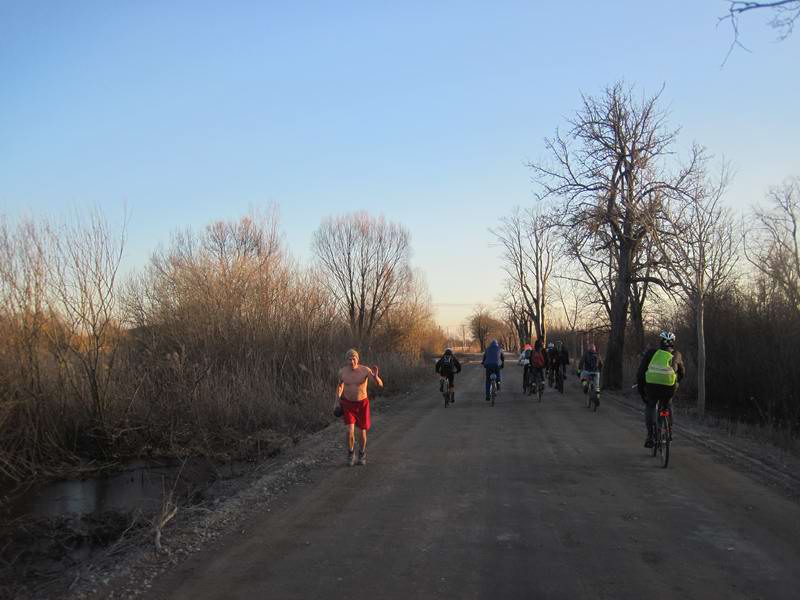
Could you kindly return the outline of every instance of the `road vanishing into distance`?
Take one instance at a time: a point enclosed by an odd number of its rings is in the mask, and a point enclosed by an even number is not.
[[[366,466],[346,467],[344,450],[326,464],[315,466],[309,482],[293,487],[270,512],[251,516],[243,531],[233,532],[217,546],[196,554],[154,582],[146,597],[194,600],[250,598],[313,599],[523,598],[528,599],[800,599],[800,505],[748,475],[730,468],[682,434],[678,420],[671,464],[663,470],[642,446],[645,435],[640,412],[606,397],[597,413],[589,412],[575,377],[571,373],[564,395],[548,388],[541,404],[521,393],[521,367],[507,363],[503,388],[494,408],[483,400],[482,369],[473,362],[457,378],[456,404],[445,409],[432,373],[430,383],[405,396],[390,399],[373,423]]]

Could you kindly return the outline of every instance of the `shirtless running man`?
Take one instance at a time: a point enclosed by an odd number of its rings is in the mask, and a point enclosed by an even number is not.
[[[358,465],[366,465],[366,453],[367,431],[370,427],[370,409],[367,391],[369,379],[376,385],[382,388],[383,382],[379,376],[379,366],[367,367],[359,364],[359,353],[352,348],[346,355],[350,364],[340,369],[336,397],[342,408],[342,418],[347,430],[348,465],[352,466],[355,462],[355,443],[354,426],[358,425],[360,432],[360,445]]]

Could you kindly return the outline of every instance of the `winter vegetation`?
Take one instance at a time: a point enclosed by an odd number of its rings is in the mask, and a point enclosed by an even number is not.
[[[112,227],[99,211],[61,224],[32,219],[0,219],[0,479],[12,484],[43,477],[57,477],[136,456],[169,457],[201,454],[222,457],[246,457],[278,437],[296,438],[331,421],[336,371],[344,362],[344,351],[355,344],[371,363],[379,363],[389,388],[402,386],[420,365],[421,353],[443,344],[443,333],[433,322],[429,296],[422,279],[410,266],[410,235],[402,226],[362,213],[332,217],[322,222],[314,238],[315,263],[304,267],[294,260],[283,242],[276,211],[270,210],[233,221],[210,223],[202,232],[180,231],[135,274],[123,279],[119,271],[125,247],[125,226]]]
[[[505,261],[507,277],[499,315],[478,307],[469,320],[474,337],[482,341],[490,330],[511,349],[534,340],[564,339],[575,356],[591,341],[597,341],[604,356],[604,386],[620,390],[632,384],[639,356],[664,328],[677,332],[679,349],[686,357],[690,375],[679,391],[680,398],[701,414],[708,413],[769,426],[790,436],[800,429],[800,372],[793,357],[800,345],[800,177],[789,175],[763,198],[755,198],[750,212],[738,215],[726,204],[725,193],[734,182],[727,164],[718,165],[703,146],[678,147],[677,131],[662,108],[661,93],[640,97],[632,87],[618,82],[597,96],[585,96],[566,126],[545,142],[545,158],[529,164],[538,201],[534,207],[516,210],[492,230]]]

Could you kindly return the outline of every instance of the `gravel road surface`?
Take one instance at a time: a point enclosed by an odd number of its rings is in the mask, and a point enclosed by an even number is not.
[[[521,368],[508,363],[501,393],[494,408],[483,400],[481,366],[469,363],[457,380],[456,403],[445,410],[433,378],[429,386],[388,404],[372,425],[367,466],[346,467],[343,444],[330,460],[316,463],[303,484],[293,487],[266,513],[258,513],[212,548],[195,554],[155,581],[145,597],[170,599],[299,598],[411,598],[718,599],[800,598],[800,505],[778,490],[717,460],[708,448],[689,437],[681,438],[678,421],[671,465],[663,470],[642,446],[645,432],[638,412],[605,397],[598,413],[587,411],[577,380],[571,375],[563,395],[548,388],[541,404],[521,394]]]

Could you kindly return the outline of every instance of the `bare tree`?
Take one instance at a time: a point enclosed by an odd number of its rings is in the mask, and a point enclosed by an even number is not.
[[[492,322],[491,314],[487,307],[481,304],[477,304],[468,319],[470,332],[474,339],[478,341],[480,352],[486,350],[487,340]]]
[[[747,260],[776,287],[795,310],[800,311],[800,177],[793,177],[769,191],[768,196],[771,205],[769,209],[759,208],[755,209],[755,222],[748,233],[745,247]]]
[[[520,298],[521,295],[516,285],[516,281],[506,280],[506,291],[500,296],[499,301],[504,309],[506,319],[517,333],[517,339],[523,344],[530,341],[532,337],[532,330],[533,324],[527,311]]]
[[[575,231],[576,247],[574,254],[582,257],[599,256],[600,275],[593,267],[585,270],[592,277],[607,306],[611,327],[604,370],[608,388],[620,388],[623,384],[623,354],[632,283],[647,281],[663,285],[661,280],[644,270],[637,259],[648,239],[666,193],[681,189],[695,168],[698,150],[694,149],[689,163],[679,168],[675,174],[668,174],[665,163],[678,131],[667,129],[665,114],[657,109],[660,93],[637,102],[623,83],[617,83],[598,98],[584,96],[582,108],[570,122],[571,128],[565,137],[558,132],[545,142],[552,162],[530,163],[536,181],[540,186],[539,199],[556,198],[561,200],[560,225],[568,231]]]
[[[555,296],[558,300],[558,303],[561,307],[567,329],[571,336],[575,353],[579,353],[578,335],[578,331],[585,316],[584,313],[588,304],[586,292],[584,288],[574,279],[563,279],[557,278],[555,288]]]
[[[504,268],[513,285],[522,308],[534,326],[536,337],[545,340],[547,329],[546,313],[548,286],[554,263],[553,243],[551,239],[551,229],[547,221],[538,208],[529,209],[525,211],[516,208],[509,217],[502,218],[500,227],[490,230],[504,249]],[[530,342],[530,337],[521,341]]]
[[[80,375],[67,368],[66,373],[68,382],[79,396],[83,395],[84,383],[88,388],[88,393],[96,423],[105,435],[109,386],[115,371],[114,367],[119,341],[118,285],[117,278],[125,244],[125,225],[115,234],[102,213],[96,210],[86,222],[77,219],[72,223],[51,232],[49,243],[52,248],[49,277],[52,282],[52,295],[49,308],[51,314],[53,347],[63,365],[77,364]]]
[[[368,340],[377,325],[407,291],[411,276],[409,264],[410,238],[408,231],[400,225],[386,222],[383,218],[374,218],[364,212],[326,219],[315,233],[312,245],[328,289],[342,309],[354,337],[361,342]]]
[[[706,361],[705,310],[707,299],[731,280],[738,257],[737,250],[738,242],[731,213],[722,204],[721,199],[729,181],[727,171],[724,167],[718,182],[711,182],[700,169],[691,191],[675,199],[664,215],[669,228],[655,238],[658,248],[664,254],[663,263],[674,281],[674,289],[694,315],[697,350],[697,409],[703,414],[706,404]]]
[[[777,0],[764,2],[758,1],[736,0],[728,0],[728,13],[719,18],[719,22],[730,22],[733,32],[734,38],[725,59],[726,62],[735,47],[745,48],[740,42],[739,21],[741,16],[754,11],[769,12],[772,16],[769,25],[778,32],[778,41],[784,40],[792,34],[794,25],[800,16],[800,0]]]

